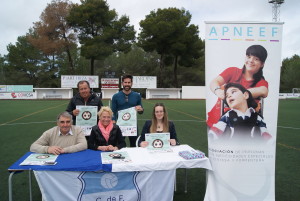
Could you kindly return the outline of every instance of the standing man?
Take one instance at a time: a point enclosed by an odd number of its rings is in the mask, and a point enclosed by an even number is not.
[[[84,136],[84,134],[81,128],[72,125],[72,116],[67,112],[65,111],[58,115],[57,120],[57,126],[54,127],[44,132],[41,137],[32,144],[30,148],[30,151],[38,153],[46,153],[53,154],[57,155],[65,153],[71,153],[81,151],[87,149],[87,142]]]
[[[111,107],[114,115],[113,120],[115,122],[117,121],[118,117],[118,111],[121,110],[127,109],[131,107],[135,107],[136,111],[140,114],[142,114],[144,110],[142,106],[141,98],[140,94],[131,90],[133,76],[131,75],[124,75],[122,78],[122,84],[123,90],[122,90],[112,96],[112,103]],[[137,136],[129,136],[130,146],[135,148],[136,144]]]
[[[91,91],[89,82],[85,80],[83,80],[78,82],[77,87],[79,91],[79,93],[74,96],[73,97],[70,101],[68,106],[66,110],[68,112],[72,115],[73,120],[73,124],[75,125],[76,117],[79,113],[79,110],[77,109],[76,108],[77,105],[92,106],[97,106],[99,111],[103,105],[101,99],[95,94]]]

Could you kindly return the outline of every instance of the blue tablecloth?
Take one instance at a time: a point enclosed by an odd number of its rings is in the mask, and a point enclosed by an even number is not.
[[[33,170],[37,170],[60,171],[106,171],[111,172],[112,168],[112,164],[102,164],[100,152],[101,154],[101,151],[96,151],[87,149],[87,150],[82,151],[74,153],[67,154],[63,154],[59,155],[56,161],[58,163],[55,165],[45,165],[41,166],[37,165],[31,166],[28,165],[24,166],[25,165],[20,166],[19,164],[23,162],[32,152],[28,152],[12,165],[8,168],[8,171],[14,171]]]

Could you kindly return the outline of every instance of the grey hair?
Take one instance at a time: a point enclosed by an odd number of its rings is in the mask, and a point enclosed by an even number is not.
[[[57,123],[59,121],[60,117],[65,117],[70,119],[72,123],[72,115],[66,111],[65,111],[61,113],[57,116]]]

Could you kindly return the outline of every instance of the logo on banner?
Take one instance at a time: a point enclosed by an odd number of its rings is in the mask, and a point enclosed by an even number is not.
[[[84,111],[82,114],[82,118],[85,120],[89,120],[92,116],[91,112],[87,111]]]
[[[82,187],[81,192],[77,200],[79,201],[88,200],[106,201],[108,200],[112,201],[113,200],[117,201],[126,200],[130,201],[131,200],[140,201],[141,197],[141,193],[136,180],[136,176],[140,173],[138,172],[120,172],[116,173],[100,172],[83,172],[79,177],[82,183]]]
[[[123,120],[125,121],[130,120],[131,116],[131,114],[129,113],[125,113],[122,117]]]

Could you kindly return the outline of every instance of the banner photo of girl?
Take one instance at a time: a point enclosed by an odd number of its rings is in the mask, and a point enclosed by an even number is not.
[[[206,22],[205,52],[206,80],[206,98],[208,149],[208,155],[214,171],[208,171],[208,177],[205,201],[258,201],[275,201],[275,165],[278,106],[281,58],[282,28],[282,23],[233,22]]]

